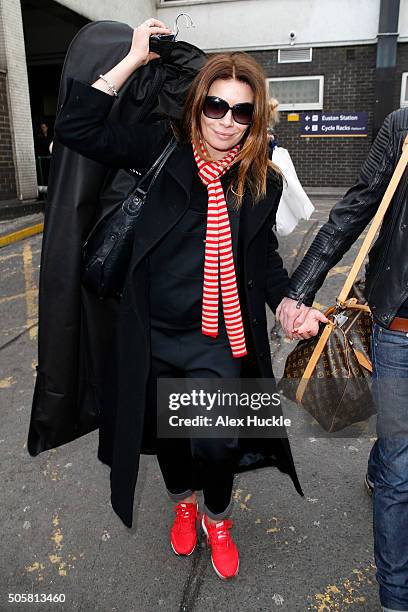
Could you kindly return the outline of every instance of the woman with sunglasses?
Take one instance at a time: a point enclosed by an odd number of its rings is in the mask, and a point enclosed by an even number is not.
[[[138,451],[142,432],[133,430],[136,412],[142,413],[143,437],[155,430],[156,385],[158,378],[273,378],[266,321],[265,301],[274,311],[287,290],[288,277],[277,251],[277,241],[272,230],[283,184],[279,171],[269,159],[267,138],[268,108],[264,76],[261,67],[245,53],[217,54],[207,61],[192,83],[179,125],[164,122],[147,126],[108,119],[114,98],[134,71],[160,56],[149,51],[149,36],[171,32],[160,20],[150,19],[135,29],[130,51],[125,58],[91,85],[75,80],[54,128],[60,142],[85,156],[112,167],[150,167],[175,132],[178,144],[153,186],[140,217],[140,260],[124,291],[120,306],[130,319],[123,315],[119,327],[130,335],[140,332],[139,356],[133,370],[147,371],[141,402],[126,412],[120,404],[116,411],[114,460],[112,468],[112,505],[127,526],[131,526],[134,488],[137,474]],[[196,546],[199,515],[196,492],[202,489],[204,498],[202,526],[211,547],[213,567],[220,578],[228,579],[238,574],[238,551],[230,533],[233,521],[229,520],[234,473],[255,467],[275,465],[290,475],[298,492],[302,495],[288,441],[285,436],[262,441],[256,452],[249,439],[245,458],[237,438],[159,438],[153,441],[168,494],[175,503],[176,518],[170,532],[171,547],[177,555],[190,555]]]

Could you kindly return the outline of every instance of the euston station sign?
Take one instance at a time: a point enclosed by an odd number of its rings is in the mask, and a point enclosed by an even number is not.
[[[368,113],[364,112],[346,113],[347,112],[330,113],[320,112],[318,113],[310,112],[301,114],[301,137],[366,137],[368,134]]]

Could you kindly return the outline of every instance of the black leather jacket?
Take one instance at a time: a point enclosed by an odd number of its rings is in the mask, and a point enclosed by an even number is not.
[[[387,116],[373,144],[368,157],[363,165],[357,182],[331,210],[328,221],[321,227],[312,244],[291,278],[288,297],[308,305],[312,304],[315,294],[322,284],[329,270],[336,265],[363,231],[374,216],[387,187],[402,151],[402,145],[408,132],[408,107],[395,111]],[[408,170],[406,170],[383,221],[378,237],[371,249],[366,270],[366,280],[365,295],[376,321],[384,327],[388,327],[400,307],[408,297]]]

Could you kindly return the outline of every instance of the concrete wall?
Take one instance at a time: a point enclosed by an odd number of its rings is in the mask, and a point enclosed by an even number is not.
[[[147,18],[156,15],[172,28],[176,16],[181,12],[189,12],[198,26],[190,30],[183,29],[181,37],[207,50],[232,49],[259,49],[290,45],[289,32],[293,30],[297,33],[295,44],[315,46],[374,43],[378,30],[380,0],[306,0],[186,0],[164,3],[154,0],[59,0],[60,4],[91,20],[104,19],[120,20],[135,26]],[[400,0],[400,42],[408,41],[408,0]],[[341,12],[339,19],[339,5]]]
[[[62,0],[58,0],[60,4],[91,20],[108,20],[113,19],[117,21],[122,21],[134,27],[149,17],[155,16],[156,12],[155,0]]]
[[[10,128],[8,103],[6,70],[0,70],[0,200],[10,199],[16,196],[15,172],[12,142]]]
[[[189,12],[197,25],[195,30],[183,30],[183,38],[207,50],[232,49],[257,49],[290,45],[289,32],[296,31],[295,44],[300,45],[342,45],[350,43],[361,43],[374,42],[378,31],[378,24],[380,0],[289,0],[237,0],[230,2],[192,2],[177,6],[180,3],[170,2],[166,6],[160,5],[157,16],[167,24],[172,24],[176,15],[182,11]],[[341,5],[341,19],[339,19],[339,5]]]
[[[0,0],[0,69],[5,70],[5,83],[4,87],[7,98],[9,125],[15,172],[15,185],[17,197],[22,200],[37,197],[37,185],[33,138],[31,125],[30,106],[22,20],[20,3],[15,0]],[[10,197],[15,194],[9,193]]]

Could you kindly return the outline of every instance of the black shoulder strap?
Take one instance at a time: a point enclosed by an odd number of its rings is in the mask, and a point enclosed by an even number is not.
[[[142,197],[145,196],[155,181],[167,160],[170,156],[178,144],[174,135],[160,155],[155,161],[151,167],[138,183],[134,191],[134,193],[138,192]]]

